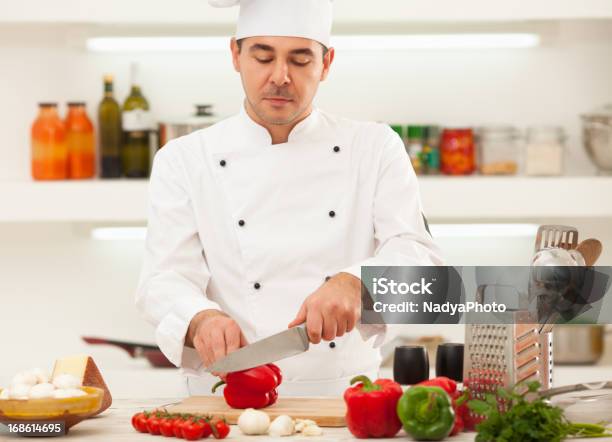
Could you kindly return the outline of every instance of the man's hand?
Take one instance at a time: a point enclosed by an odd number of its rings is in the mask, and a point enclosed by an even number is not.
[[[330,279],[313,293],[305,299],[295,319],[288,326],[293,327],[306,322],[307,330],[310,342],[318,344],[322,339],[328,341],[341,336],[353,329],[360,318],[361,310],[361,280],[352,275],[347,273],[340,273]]]
[[[207,367],[228,354],[248,344],[238,324],[231,318],[224,313],[218,310],[211,309],[202,311],[195,315],[191,321],[186,336],[185,345],[196,349],[205,366]]]

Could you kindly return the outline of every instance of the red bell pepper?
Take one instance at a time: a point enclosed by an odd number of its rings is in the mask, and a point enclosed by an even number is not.
[[[231,407],[240,409],[249,408],[263,408],[275,403],[278,396],[276,388],[282,382],[282,376],[279,368],[273,364],[267,364],[262,366],[256,367],[246,370],[236,372],[228,373],[225,380],[222,380],[213,386],[212,392],[214,393],[219,386],[226,384],[223,394],[227,404]]]
[[[468,413],[467,404],[465,399],[459,399],[462,395],[461,391],[457,390],[457,384],[454,380],[442,376],[419,383],[418,385],[425,386],[436,386],[441,388],[448,393],[452,400],[453,406],[455,413],[455,424],[449,436],[453,436],[463,431],[465,427],[465,419]]]
[[[429,380],[423,381],[417,385],[424,386],[436,386],[442,388],[446,392],[452,397],[457,390],[457,383],[453,380],[447,377],[441,376]]]
[[[403,393],[401,386],[397,383],[389,379],[378,379],[373,384],[367,376],[357,376],[351,380],[351,385],[360,382],[355,386],[349,387],[344,394],[344,399],[347,405],[346,422],[351,433],[358,438],[379,437],[392,437],[396,435],[402,426],[396,411],[398,401]]]

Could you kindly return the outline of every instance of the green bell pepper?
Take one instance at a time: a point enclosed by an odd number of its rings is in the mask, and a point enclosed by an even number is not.
[[[451,400],[447,393],[442,389],[438,387],[422,386],[413,386],[404,392],[397,405],[397,413],[399,418],[403,425],[405,431],[417,440],[442,440],[450,434],[454,425],[455,416]]]

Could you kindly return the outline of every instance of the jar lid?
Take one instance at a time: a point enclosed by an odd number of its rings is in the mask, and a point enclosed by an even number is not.
[[[587,114],[581,115],[582,119],[591,121],[593,120],[612,124],[612,103],[606,105]]]
[[[400,136],[401,139],[403,136],[403,127],[402,125],[394,124],[389,124],[390,128]]]
[[[67,103],[67,105],[70,107],[78,107],[85,106],[86,104],[85,102],[75,101],[72,101]]]
[[[423,136],[423,126],[417,126],[409,125],[411,126],[407,126],[407,128],[408,138],[413,139],[421,139]]]
[[[212,104],[197,104],[195,105],[196,109],[196,116],[213,116],[214,114],[212,110],[213,106]]]
[[[482,139],[500,139],[517,138],[519,134],[519,130],[515,127],[510,125],[491,125],[487,126],[482,126],[477,128],[476,131],[477,135]]]
[[[530,140],[550,140],[561,141],[566,138],[565,132],[563,127],[557,126],[531,126],[527,128],[527,138]]]
[[[41,102],[37,104],[39,105],[37,106],[41,107],[57,107],[57,102]]]

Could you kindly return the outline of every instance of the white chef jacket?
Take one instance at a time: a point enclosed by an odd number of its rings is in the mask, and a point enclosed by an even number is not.
[[[273,145],[268,130],[254,122],[243,109],[238,115],[170,142],[155,155],[149,190],[149,217],[144,261],[137,297],[137,307],[156,328],[156,340],[163,353],[188,376],[191,393],[207,394],[214,379],[206,374],[196,351],[183,345],[190,319],[202,309],[221,309],[238,323],[250,343],[285,329],[297,313],[304,299],[324,283],[326,277],[344,271],[359,277],[361,265],[440,265],[443,261],[424,224],[417,180],[401,139],[387,125],[337,118],[316,109],[293,128],[286,143]],[[347,387],[350,378],[360,373],[376,376],[381,358],[379,349],[355,331],[311,347],[307,352],[278,362],[285,377],[280,393],[300,395],[337,395]]]

